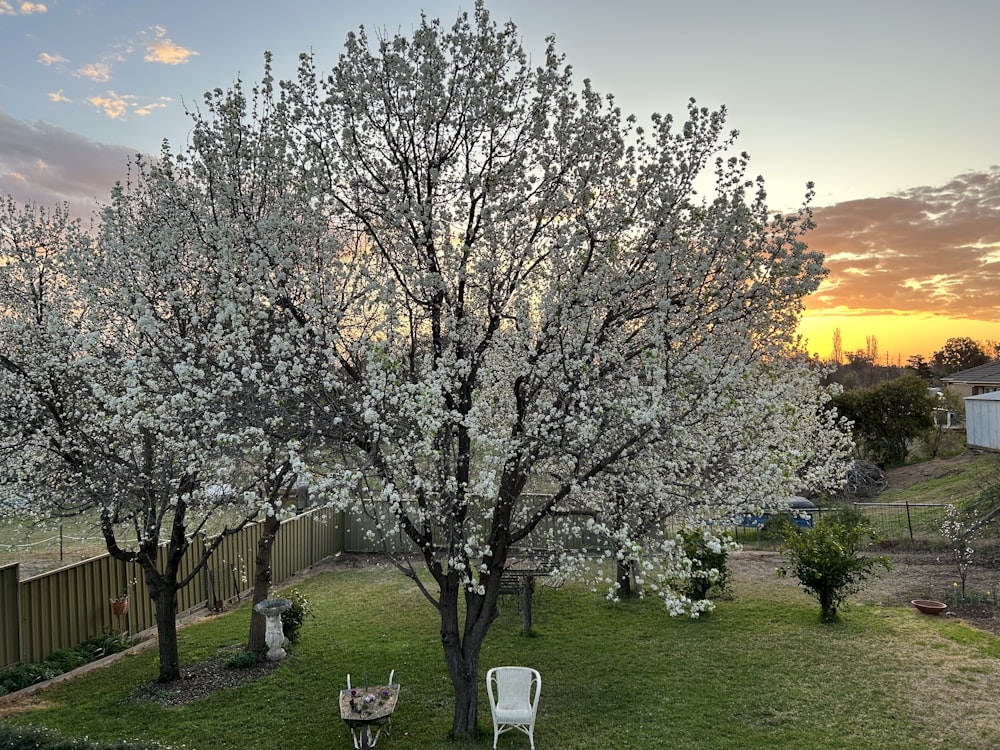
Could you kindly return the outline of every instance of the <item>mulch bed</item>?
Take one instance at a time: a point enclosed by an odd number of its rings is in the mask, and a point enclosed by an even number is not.
[[[163,706],[176,707],[207,696],[219,690],[237,687],[271,673],[279,667],[280,662],[260,658],[256,665],[248,667],[231,667],[226,664],[239,650],[233,649],[209,659],[182,667],[180,680],[168,683],[153,681],[149,682],[131,696],[136,703],[156,703]]]

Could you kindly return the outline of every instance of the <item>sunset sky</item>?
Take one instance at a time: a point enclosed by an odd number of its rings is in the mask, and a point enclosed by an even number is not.
[[[529,52],[540,59],[547,34],[553,34],[575,72],[644,121],[653,111],[681,115],[690,96],[709,107],[728,106],[730,126],[741,132],[738,148],[751,154],[753,171],[766,177],[771,208],[790,211],[800,204],[808,181],[816,182],[816,228],[808,243],[826,254],[831,276],[809,300],[801,329],[810,352],[830,355],[834,328],[840,328],[845,353],[865,348],[867,335],[877,337],[880,357],[895,363],[917,353],[929,357],[952,335],[1000,341],[1000,44],[1000,1],[840,0],[835,3],[806,0],[616,0],[494,0],[486,4],[496,20],[516,22]],[[274,52],[277,75],[292,76],[300,51],[313,51],[324,68],[334,65],[347,33],[363,23],[371,31],[410,32],[422,10],[450,25],[460,9],[471,10],[473,0],[283,0],[173,0],[164,3],[127,0],[0,0],[0,194],[48,205],[65,199],[85,215],[123,174],[127,157],[137,151],[156,153],[163,139],[182,146],[191,128],[184,110],[199,105],[204,90],[259,80],[265,49]]]

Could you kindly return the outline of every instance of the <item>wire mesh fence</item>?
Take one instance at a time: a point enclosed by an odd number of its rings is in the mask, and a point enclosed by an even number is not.
[[[767,546],[777,545],[780,540],[780,528],[784,520],[792,520],[797,526],[811,526],[848,507],[867,519],[884,544],[892,546],[903,544],[924,547],[937,547],[946,541],[941,531],[942,523],[945,519],[947,504],[939,503],[892,503],[859,502],[844,506],[823,507],[791,513],[783,512],[755,518],[750,522],[737,525],[735,534],[738,541],[744,544]]]

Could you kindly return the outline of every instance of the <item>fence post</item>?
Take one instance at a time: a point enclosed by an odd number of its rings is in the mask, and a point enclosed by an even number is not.
[[[911,543],[912,545],[914,539],[911,516],[910,511],[910,505],[908,501],[905,502],[907,520],[909,535]]]
[[[21,622],[19,596],[19,563],[0,565],[0,614],[0,671],[19,663],[21,654]]]

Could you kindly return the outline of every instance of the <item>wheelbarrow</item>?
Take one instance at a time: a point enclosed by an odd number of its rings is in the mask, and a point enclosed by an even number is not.
[[[394,674],[393,669],[386,684],[360,688],[352,687],[350,674],[347,675],[347,689],[341,691],[339,701],[341,716],[350,729],[355,750],[365,750],[375,747],[383,729],[389,734],[391,727],[391,716],[396,707],[400,688],[399,684],[393,682]]]

